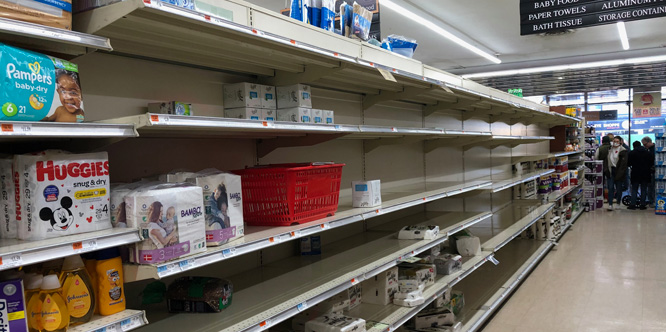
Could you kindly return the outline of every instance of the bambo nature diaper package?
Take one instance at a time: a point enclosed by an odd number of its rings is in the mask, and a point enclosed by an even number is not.
[[[205,209],[206,231],[206,242],[207,246],[215,246],[220,245],[244,235],[243,220],[243,209],[241,193],[241,177],[235,174],[225,173],[218,170],[206,170],[199,173],[194,177],[187,180],[189,182],[202,188]]]
[[[37,240],[100,230],[111,228],[109,208],[109,166],[107,152],[80,154],[71,154],[53,150],[30,155],[18,155],[14,156],[15,216],[18,226],[18,238],[22,240]]]
[[[31,121],[84,122],[84,111],[81,88],[77,65],[64,60],[10,46],[0,43],[0,65],[3,72],[2,87],[0,91],[0,121]]]
[[[161,184],[152,184],[140,187],[125,196],[127,228],[138,228],[143,240],[130,247],[130,261],[141,264],[154,264],[205,251],[206,245],[205,221],[202,188],[182,183],[165,183]]]

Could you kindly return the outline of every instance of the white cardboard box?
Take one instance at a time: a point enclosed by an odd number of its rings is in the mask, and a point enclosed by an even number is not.
[[[334,111],[330,110],[324,110],[324,123],[329,124],[334,124]]]
[[[296,85],[277,87],[277,105],[278,109],[301,107],[312,108],[311,94],[311,90],[310,86],[302,84],[296,84]]]
[[[323,110],[317,109],[312,109],[312,123],[323,123],[324,121]]]
[[[456,323],[455,316],[450,309],[446,308],[440,309],[431,309],[423,311],[417,314],[414,318],[414,327],[418,329],[437,326],[451,325]]]
[[[193,109],[191,104],[175,101],[169,101],[171,102],[153,103],[148,103],[148,111],[151,113],[169,114],[176,115],[190,116],[194,115]]]
[[[230,84],[224,85],[223,104],[225,109],[250,107],[249,108],[262,108],[261,97],[261,86],[253,83],[238,83],[236,84]]]
[[[248,119],[253,120],[263,120],[262,110],[257,108],[234,108],[232,109],[225,109],[224,114],[226,118]]]
[[[277,99],[276,88],[273,86],[261,85],[261,108],[266,109],[270,109],[275,110],[277,107]]]
[[[262,109],[262,119],[266,121],[276,121],[276,110],[274,109]]]
[[[352,181],[352,191],[353,207],[357,208],[374,207],[382,205],[381,197],[380,184],[380,180],[373,180],[369,181]]]
[[[293,122],[304,123],[311,123],[311,109],[307,108],[299,107],[294,107],[296,108],[280,109],[277,110],[277,121]]]
[[[400,306],[409,307],[414,307],[423,304],[426,300],[422,297],[415,299],[406,299],[402,300],[398,299],[394,299],[393,303]]]
[[[413,225],[403,227],[399,232],[398,237],[399,239],[416,240],[431,240],[437,237],[439,233],[439,226],[425,226]]]
[[[319,332],[326,331],[347,332],[364,331],[365,329],[366,321],[362,319],[344,316],[332,315],[325,315],[316,318],[305,323],[305,332]]]
[[[362,302],[381,305],[387,305],[391,303],[395,295],[399,290],[398,277],[398,267],[394,267],[371,278],[365,280],[362,284]]]
[[[355,308],[356,307],[361,304],[362,300],[362,284],[359,283],[351,287],[347,290],[349,301],[349,308],[350,310]]]
[[[425,284],[418,281],[419,280],[411,279],[401,279],[398,281],[399,287],[399,291],[402,292],[409,292],[418,290],[423,291],[425,287]]]

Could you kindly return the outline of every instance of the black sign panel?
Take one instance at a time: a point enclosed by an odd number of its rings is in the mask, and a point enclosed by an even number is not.
[[[560,19],[577,16],[624,9],[629,8],[637,8],[645,6],[653,6],[661,4],[666,4],[666,0],[606,0],[604,1],[597,1],[590,3],[560,8],[551,8],[530,13],[523,13],[521,10],[521,24],[537,22],[554,21]]]
[[[555,9],[580,5],[588,3],[602,1],[600,0],[540,0],[542,1],[534,0],[521,0],[520,5],[520,13],[523,14],[528,13],[545,11]]]
[[[618,10],[607,10],[594,13],[581,14],[573,14],[556,18],[552,18],[534,21],[533,23],[525,24],[521,24],[521,35],[537,34],[552,31],[567,29],[573,29],[598,25],[615,23],[621,21],[630,21],[661,17],[666,17],[666,1],[659,0],[654,4],[647,6],[645,4],[635,5]],[[604,3],[613,2],[626,2],[621,0],[615,1],[604,1]],[[640,0],[625,0],[628,1],[634,1],[638,2]]]

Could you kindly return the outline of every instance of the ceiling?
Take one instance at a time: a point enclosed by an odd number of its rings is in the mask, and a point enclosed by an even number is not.
[[[381,9],[381,35],[399,34],[416,39],[419,45],[413,57],[427,64],[457,74],[462,74],[597,61],[666,54],[666,38],[663,31],[666,24],[666,17],[639,21],[625,22],[631,50],[623,51],[615,24],[578,29],[567,34],[546,36],[542,35],[520,36],[520,25],[519,0],[391,0],[397,4],[440,26],[481,49],[497,56],[502,60],[502,64],[495,64],[387,8]],[[254,3],[277,11],[289,2],[284,0],[249,0]],[[529,88],[528,82],[541,83],[547,80],[548,74],[538,79],[522,77],[513,87]],[[636,83],[636,76],[628,75],[635,78],[619,85],[617,80],[602,84],[609,87]],[[482,83],[499,88],[504,85],[494,85],[501,79],[485,80],[477,79]],[[575,77],[577,72],[559,73],[557,77]],[[578,88],[593,88],[581,82],[569,85]],[[659,75],[664,73],[663,66],[658,69]],[[556,86],[552,91],[558,91]]]

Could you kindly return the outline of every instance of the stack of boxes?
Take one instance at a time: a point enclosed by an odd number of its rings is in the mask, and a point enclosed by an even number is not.
[[[275,87],[262,85],[251,83],[238,83],[236,84],[229,84],[224,86],[224,116],[228,118],[248,119],[253,120],[272,121],[276,121],[276,98]]]
[[[296,84],[294,85],[277,87],[277,93],[278,121],[296,122],[303,123],[334,124],[334,116],[333,111],[316,109],[312,109],[311,90],[310,86],[302,84]]]
[[[549,169],[555,169],[555,173],[551,173],[552,183],[552,190],[559,190],[568,186],[569,184],[569,180],[568,157],[566,156],[560,157],[550,158],[549,163]]]
[[[586,210],[593,211],[602,208],[604,200],[603,177],[603,161],[597,160],[590,161],[585,161],[585,168],[584,189],[584,205]]]

